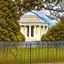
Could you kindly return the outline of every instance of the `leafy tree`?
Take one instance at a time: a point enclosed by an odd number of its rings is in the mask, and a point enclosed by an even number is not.
[[[20,6],[19,5],[21,12],[20,10],[21,14],[20,12],[21,15],[25,13],[26,12],[34,10],[39,10],[37,11],[44,9],[49,11],[50,13],[51,14],[47,16],[52,19],[56,19],[57,21],[64,15],[63,11],[64,13],[64,0],[21,0],[22,2]],[[62,14],[63,15],[60,14],[61,12]],[[18,1],[19,0],[17,0],[17,1]]]
[[[49,11],[50,13],[51,14],[47,16],[52,19],[56,19],[57,21],[64,15],[63,11],[64,13],[64,0],[14,0],[14,3],[15,1],[17,8],[18,6],[17,10],[18,8],[18,13],[20,16],[24,14],[24,13],[29,11],[36,10],[38,11],[44,9]],[[62,14],[63,15],[60,14],[61,12]]]
[[[43,0],[15,0],[16,3],[19,8],[20,12],[21,15],[20,16],[25,13],[26,12],[34,10],[43,10],[41,9],[45,6],[42,4]]]
[[[14,1],[10,0],[0,0],[0,41],[3,41],[1,40],[6,41],[24,41],[25,39],[24,35],[21,33],[20,32],[20,26],[18,20],[19,20],[19,16],[18,11],[19,13],[18,8]]]
[[[46,41],[44,40],[48,41],[49,39],[45,36],[47,35],[42,35],[41,40],[42,41]]]
[[[61,3],[61,0],[15,0],[15,2],[19,8],[19,9],[21,13],[22,14],[29,11],[36,10],[42,10],[43,8],[49,10],[51,10],[49,8],[45,7],[44,3],[45,4],[48,5],[45,3],[49,3],[47,4],[51,3],[56,2],[57,5],[60,1]]]
[[[48,34],[42,35],[41,40],[42,41],[44,40],[42,39],[47,40],[64,40],[64,17],[62,17],[59,23],[56,23],[58,24],[49,29],[50,30],[46,33]]]

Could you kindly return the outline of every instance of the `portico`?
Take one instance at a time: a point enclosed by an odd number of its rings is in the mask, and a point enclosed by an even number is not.
[[[40,41],[40,39],[43,33],[44,35],[48,30],[48,23],[45,22],[39,18],[34,14],[32,13],[31,15],[25,14],[23,15],[21,20],[20,23],[21,28],[20,26],[20,31],[25,35],[26,39],[26,41]],[[29,16],[29,17],[28,18],[28,16]]]

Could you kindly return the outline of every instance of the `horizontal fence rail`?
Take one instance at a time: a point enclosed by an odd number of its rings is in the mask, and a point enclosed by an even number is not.
[[[13,63],[18,64],[36,64],[51,63],[60,62],[64,62],[64,41],[38,41],[24,42],[17,42],[19,43],[15,42],[10,42],[0,41],[0,64],[15,64]]]

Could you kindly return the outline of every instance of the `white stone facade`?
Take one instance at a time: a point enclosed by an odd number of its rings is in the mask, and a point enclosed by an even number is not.
[[[24,14],[21,18],[19,22],[20,24],[20,31],[25,35],[26,39],[26,41],[40,41],[42,34],[45,34],[48,30],[48,23],[47,23],[39,18],[38,16],[32,13],[28,13]]]

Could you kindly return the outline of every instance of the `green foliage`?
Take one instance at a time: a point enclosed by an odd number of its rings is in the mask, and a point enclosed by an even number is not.
[[[20,33],[20,29],[19,22],[18,23],[19,16],[17,12],[18,12],[17,8],[18,8],[14,1],[10,0],[2,0],[0,3],[0,41],[3,41],[1,40],[6,41],[25,41],[25,39],[24,35]]]
[[[55,40],[52,36],[49,36],[49,39],[50,41]]]
[[[42,34],[41,41],[46,40],[47,40],[47,38],[50,40],[64,40],[64,17],[62,17],[59,23],[56,23],[58,24],[54,26],[48,30],[47,34],[43,35]]]
[[[46,6],[44,4],[43,6],[43,1],[44,1],[49,4],[50,3],[56,3],[57,4],[63,0],[15,0],[16,5],[18,6],[19,14],[20,16],[26,12],[34,10],[37,10],[38,11],[43,9],[44,7],[46,10]]]
[[[45,36],[47,35],[43,35],[41,38],[41,41],[46,41],[44,40],[48,41],[49,39]]]
[[[2,2],[0,4],[0,10],[1,8],[3,12],[4,10],[4,12],[9,9],[10,9],[11,12],[17,11],[19,13],[16,13],[20,16],[26,12],[34,10],[43,10],[41,9],[45,7],[43,4],[43,2],[44,0],[2,0]],[[47,3],[51,3],[56,2],[58,3],[62,1],[63,0],[45,0]],[[3,4],[4,4],[4,5],[3,6]],[[6,8],[7,7],[9,8]]]
[[[20,15],[24,14],[26,12],[34,10],[40,10],[45,6],[42,4],[43,0],[15,0],[16,5],[18,6],[19,14]]]

